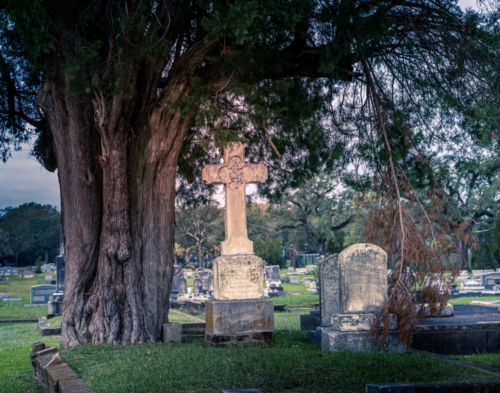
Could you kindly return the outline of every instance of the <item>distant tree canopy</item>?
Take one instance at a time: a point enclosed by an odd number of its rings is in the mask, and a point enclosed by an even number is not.
[[[61,226],[60,223],[61,217],[58,209],[49,205],[42,205],[34,203],[27,203],[15,208],[8,208],[4,209],[3,214],[0,218],[0,261],[7,260],[10,262],[15,262],[16,266],[34,265],[37,259],[44,260],[46,253],[49,261],[53,261],[60,251]]]

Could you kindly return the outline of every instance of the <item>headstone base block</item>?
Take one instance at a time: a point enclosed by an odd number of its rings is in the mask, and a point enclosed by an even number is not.
[[[248,300],[210,300],[205,303],[206,317],[206,323],[205,342],[210,345],[215,346],[223,346],[232,345],[240,347],[255,346],[264,346],[272,343],[274,328],[274,305],[272,300],[266,299],[252,299]]]
[[[374,342],[372,337],[367,339],[367,331],[337,331],[330,328],[322,328],[321,333],[321,343],[323,351],[341,351],[364,352],[369,352],[382,349],[380,341],[381,341],[380,336],[378,342]],[[385,351],[391,353],[405,353],[405,347],[398,342],[398,332],[393,330],[389,334],[386,340]]]
[[[48,304],[48,315],[62,315],[63,303],[62,301],[49,301]]]

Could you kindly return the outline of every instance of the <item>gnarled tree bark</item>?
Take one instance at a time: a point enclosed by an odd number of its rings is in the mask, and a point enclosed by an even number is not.
[[[74,93],[70,86],[73,75],[66,69],[60,55],[46,58],[51,72],[39,93],[38,102],[48,116],[54,138],[61,192],[61,205],[67,261],[61,348],[68,348],[82,345],[89,340],[93,343],[132,344],[158,341],[163,324],[168,322],[168,311],[174,262],[175,190],[178,157],[192,116],[190,111],[181,113],[177,101],[190,93],[190,79],[201,62],[214,44],[199,43],[184,53],[176,68],[171,70],[164,93],[158,97],[155,86],[167,60],[151,62],[160,71],[148,73],[138,67],[125,71],[122,83],[125,87],[145,83],[152,88],[141,86],[137,94],[96,94]]]

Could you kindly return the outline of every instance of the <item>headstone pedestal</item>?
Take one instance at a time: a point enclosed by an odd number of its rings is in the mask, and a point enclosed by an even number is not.
[[[65,270],[65,254],[56,257],[56,291],[53,295],[53,299],[48,302],[48,315],[62,315],[64,292]]]
[[[240,347],[255,346],[262,346],[272,341],[272,334],[274,330],[274,305],[272,300],[264,298],[263,283],[263,260],[253,255],[230,255],[217,257],[213,262],[214,276],[214,299],[206,301],[205,305],[206,315],[206,328],[205,341],[209,344],[215,346],[235,345]]]

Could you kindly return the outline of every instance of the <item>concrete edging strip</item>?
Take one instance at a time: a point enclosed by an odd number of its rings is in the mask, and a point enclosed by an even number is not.
[[[0,320],[0,323],[36,323],[39,321],[36,319],[28,319],[24,320]]]
[[[37,343],[32,345],[36,352],[31,352],[30,357],[34,372],[35,377],[45,389],[46,393],[92,393],[81,379],[77,378],[76,374],[65,362],[64,358],[57,352],[57,348],[45,348],[45,344]]]
[[[38,326],[41,330],[42,336],[46,336],[61,335],[61,328],[55,328],[51,327],[48,323],[46,323],[47,318],[45,317],[39,317],[38,322]]]

